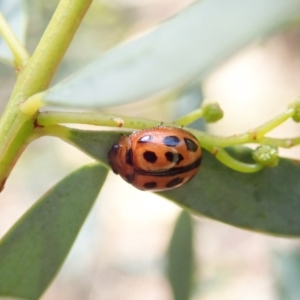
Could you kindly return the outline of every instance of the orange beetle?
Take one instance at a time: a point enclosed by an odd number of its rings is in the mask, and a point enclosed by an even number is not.
[[[130,136],[122,136],[118,142],[112,146],[108,154],[108,160],[111,167],[115,174],[119,174],[124,180],[141,190],[160,191],[176,188],[183,185],[195,175],[199,169],[201,163],[202,153],[200,145],[196,138],[192,134],[185,130],[180,128],[165,126],[157,127],[133,132]]]

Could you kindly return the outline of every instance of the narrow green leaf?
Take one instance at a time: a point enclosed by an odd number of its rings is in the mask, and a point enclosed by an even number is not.
[[[202,103],[204,99],[201,85],[197,82],[198,83],[191,84],[187,86],[178,93],[176,100],[172,101],[172,108],[171,108],[174,112],[173,119],[176,119],[181,117],[191,112],[192,111],[200,108]],[[193,126],[193,128],[198,128],[194,126]]]
[[[185,211],[182,211],[177,220],[174,229],[172,237],[170,242],[168,251],[167,255],[168,261],[168,276],[172,289],[175,300],[189,300],[192,286],[192,280],[194,268],[193,243],[193,224],[192,219],[189,213]]]
[[[148,97],[160,91],[176,87],[188,82],[201,79],[219,63],[233,53],[248,43],[261,38],[284,25],[300,13],[300,0],[225,0],[207,0],[205,1],[197,1],[176,16],[168,20],[151,32],[137,39],[116,48],[47,91],[44,100],[47,104],[87,108],[113,106],[126,103]]]
[[[198,174],[187,184],[181,188],[160,193],[162,195],[194,213],[206,216],[229,224],[247,229],[277,235],[296,236],[300,236],[300,220],[299,216],[300,206],[300,187],[299,183],[300,173],[300,162],[282,158],[276,168],[266,168],[256,173],[249,174],[239,173],[228,168],[216,160],[216,158],[204,150],[202,165]],[[245,148],[236,155],[244,160],[251,156],[249,148]]]
[[[18,297],[33,300],[37,300],[43,293],[55,276],[63,263],[79,231],[91,208],[107,175],[107,170],[98,164],[90,164],[77,170],[62,180],[35,203],[11,229],[0,242],[0,296],[5,296]]]
[[[24,1],[20,0],[0,0],[0,11],[6,19],[12,30],[21,43],[24,44],[25,42],[25,38],[27,22],[27,16],[24,4]],[[0,58],[13,64],[14,58],[11,51],[4,40],[0,34]]]
[[[264,232],[270,234],[290,236],[300,236],[300,220],[299,216],[300,206],[300,186],[298,182],[300,177],[300,162],[281,158],[278,166],[274,168],[266,168],[256,173],[248,174],[237,172],[223,165],[210,153],[204,151],[202,165],[197,175],[187,184],[177,189],[158,193],[196,214],[205,216],[236,226],[251,230]],[[81,149],[93,157],[107,164],[107,154],[111,146],[118,141],[122,133],[112,132],[106,132],[84,131],[72,129],[67,141]],[[232,154],[241,160],[247,162],[252,161],[249,148],[242,147],[238,154],[232,150]]]
[[[126,132],[121,133],[119,132],[114,132],[104,131],[100,132],[87,130],[69,129],[69,135],[63,139],[80,149],[87,154],[96,159],[107,164],[108,164],[107,155],[109,151],[113,144],[117,142],[120,138],[122,134],[126,134]]]
[[[276,251],[273,256],[274,275],[276,280],[276,288],[278,292],[278,300],[298,300],[300,293],[300,284],[299,286],[300,278],[300,253],[299,249],[295,249],[288,251]]]

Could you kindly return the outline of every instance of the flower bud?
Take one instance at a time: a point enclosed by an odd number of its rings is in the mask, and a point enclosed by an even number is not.
[[[207,100],[202,103],[203,118],[206,123],[211,123],[215,122],[219,120],[223,117],[223,112],[221,108],[217,102]]]
[[[268,145],[261,145],[254,150],[252,154],[253,159],[258,163],[264,166],[273,167],[277,166],[279,159],[278,153],[278,149],[272,146]]]
[[[292,117],[295,122],[300,122],[300,99],[297,99],[293,101],[289,106],[289,108],[293,108],[295,109],[295,113]]]

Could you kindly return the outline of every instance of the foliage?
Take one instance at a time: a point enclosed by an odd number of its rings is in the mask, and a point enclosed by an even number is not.
[[[203,101],[199,89],[201,80],[219,63],[247,44],[259,38],[266,38],[269,34],[286,26],[292,26],[300,11],[300,3],[296,0],[281,0],[276,2],[269,0],[228,0],[225,6],[223,0],[209,0],[196,2],[142,37],[116,47],[64,80],[51,86],[53,77],[83,17],[91,4],[91,0],[61,0],[39,43],[31,57],[24,46],[26,23],[26,11],[20,1],[0,1],[0,34],[0,56],[3,61],[16,68],[17,78],[11,97],[0,120],[0,179],[2,190],[16,161],[30,142],[44,136],[55,136],[83,151],[99,162],[82,167],[63,179],[35,203],[0,241],[0,295],[34,300],[40,297],[58,272],[74,241],[104,182],[108,171],[107,152],[123,132],[117,131],[91,131],[67,127],[61,124],[85,124],[112,128],[141,129],[158,126],[158,120],[99,113],[99,109],[133,103],[160,93],[171,100],[175,106],[193,89],[197,91],[194,95],[198,108],[193,107],[188,96],[184,106],[190,110],[173,122],[165,124],[171,126],[188,126],[200,118],[208,122],[215,122],[224,114],[216,103]],[[298,162],[278,157],[277,147],[289,148],[300,143],[300,137],[278,139],[266,137],[267,133],[289,119],[299,122],[300,102],[295,99],[283,113],[251,131],[227,138],[216,137],[194,128],[188,128],[196,136],[204,150],[202,169],[191,182],[177,190],[159,193],[194,214],[204,215],[233,225],[270,234],[300,237],[298,212],[300,208],[300,190],[297,180],[300,170]],[[184,289],[176,290],[177,284],[173,284],[175,299],[188,299],[190,292],[190,277],[192,270],[192,226],[188,213],[183,213],[179,219],[169,249],[170,266],[169,275],[171,283],[182,281]],[[183,239],[186,246],[182,250],[185,258],[177,266],[179,245]],[[250,142],[259,145],[255,153],[245,147],[236,147]],[[181,278],[173,276],[179,268],[184,271]],[[185,295],[175,296],[182,291]],[[57,108],[52,111],[49,106]]]

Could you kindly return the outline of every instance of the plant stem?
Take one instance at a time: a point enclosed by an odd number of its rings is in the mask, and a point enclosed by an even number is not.
[[[2,13],[0,11],[0,34],[1,34],[14,55],[14,59],[15,65],[18,70],[21,70],[27,63],[30,57],[27,51],[26,50],[14,34],[9,25],[6,21]]]
[[[196,137],[200,143],[201,147],[212,153],[215,157],[225,165],[237,171],[245,173],[251,173],[256,172],[262,169],[263,165],[256,163],[248,164],[240,161],[229,155],[224,148],[230,146],[248,143],[267,144],[276,147],[280,146],[285,147],[290,147],[300,143],[300,138],[288,139],[277,139],[264,137],[264,135],[290,118],[293,117],[297,110],[296,106],[289,109],[253,130],[237,135],[229,137],[223,137],[213,136],[197,130],[189,129]],[[42,131],[43,135],[58,135],[61,137],[66,133],[56,125],[63,123],[75,124],[86,124],[100,126],[119,127],[141,129],[158,126],[157,122],[138,118],[110,115],[99,113],[55,112],[48,111],[41,113],[37,116],[37,124],[44,127]],[[166,126],[175,126],[182,122],[186,124],[202,115],[201,109],[199,109],[181,118],[170,124],[163,124]],[[32,99],[31,103],[39,102],[40,96],[36,99]],[[31,104],[24,108],[24,111],[30,111]],[[52,129],[47,131],[47,128]]]
[[[292,147],[300,144],[300,137],[290,138],[278,138],[264,137],[259,140],[259,143],[262,144],[271,145],[275,147],[290,148]]]
[[[255,129],[245,133],[227,137],[214,136],[201,131],[196,130],[189,128],[188,130],[192,132],[198,139],[202,147],[213,153],[216,148],[223,148],[240,144],[251,143],[268,144],[277,147],[291,147],[300,144],[300,138],[298,137],[290,139],[280,139],[264,137],[264,135],[281,124],[294,115],[294,108],[289,108],[283,113]],[[49,111],[38,114],[37,119],[38,125],[45,126],[60,124],[85,124],[98,126],[121,127],[141,130],[147,128],[155,127],[160,124],[156,121],[139,118],[114,115],[110,115],[99,113],[88,113],[66,112],[61,112]],[[178,119],[173,123],[164,123],[165,126],[178,126]],[[198,117],[201,110],[195,111]]]
[[[278,126],[293,116],[295,112],[295,108],[290,108],[281,114],[275,117],[269,121],[253,130],[248,131],[248,132],[236,135],[225,137],[214,136],[195,130],[190,130],[197,138],[201,142],[209,145],[213,145],[216,147],[221,148],[248,143],[260,143],[260,140],[264,138],[264,135]],[[274,141],[277,139],[273,139]]]
[[[188,114],[180,118],[176,119],[175,123],[179,126],[186,126],[190,124],[203,117],[204,113],[202,108],[198,108],[200,109],[195,110]]]
[[[92,0],[61,0],[43,36],[34,53],[28,62],[28,65],[20,72],[13,92],[6,108],[0,120],[0,187],[3,188],[5,181],[18,157],[30,139],[33,131],[36,113],[29,115],[24,114],[19,110],[19,105],[29,97],[47,88],[58,66],[70,43],[82,19]],[[36,110],[40,109],[37,105]]]
[[[37,123],[42,126],[46,126],[60,124],[67,124],[65,123],[74,124],[83,124],[99,126],[120,127],[136,129],[141,129],[158,126],[160,123],[156,121],[141,118],[125,117],[127,116],[110,115],[99,113],[88,113],[66,112],[62,112],[48,111],[40,113],[37,117]]]
[[[250,164],[244,163],[232,157],[223,149],[218,149],[217,154],[216,152],[215,157],[225,165],[229,167],[234,170],[244,173],[253,173],[258,171],[262,169],[264,167],[263,166],[257,163]]]

